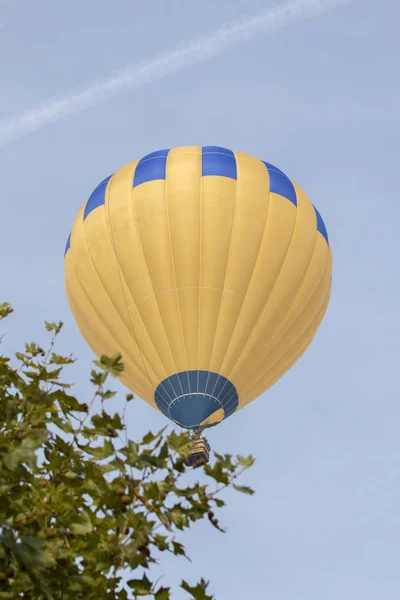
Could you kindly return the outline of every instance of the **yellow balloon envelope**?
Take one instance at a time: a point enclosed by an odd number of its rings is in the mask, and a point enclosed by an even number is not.
[[[154,152],[125,166],[99,184],[76,217],[65,251],[65,277],[68,300],[80,331],[96,355],[122,353],[125,366],[121,381],[131,390],[170,419],[186,428],[207,427],[218,423],[249,403],[274,384],[299,358],[310,344],[327,309],[331,286],[331,253],[324,221],[302,189],[277,168],[247,154],[213,146],[200,147],[182,147]]]

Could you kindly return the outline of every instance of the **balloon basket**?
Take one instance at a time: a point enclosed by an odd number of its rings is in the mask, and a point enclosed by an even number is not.
[[[198,434],[194,433],[192,439],[194,447],[189,454],[184,464],[188,467],[197,467],[208,463],[210,454],[211,448],[206,439],[198,436]]]

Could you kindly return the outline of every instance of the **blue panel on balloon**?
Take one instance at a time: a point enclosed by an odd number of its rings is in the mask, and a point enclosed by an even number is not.
[[[270,180],[270,191],[274,193],[278,194],[284,197],[297,206],[297,199],[295,189],[290,179],[279,169],[273,165],[262,160],[268,171]]]
[[[167,148],[163,150],[155,151],[143,157],[138,163],[135,170],[133,182],[133,188],[150,181],[159,180],[166,180],[166,164],[169,151]]]
[[[107,185],[109,180],[111,179],[112,175],[103,180],[95,189],[92,193],[87,202],[84,211],[84,221],[88,215],[96,208],[102,205],[104,205],[105,201],[105,194]]]
[[[216,411],[223,409],[225,419],[234,413],[238,407],[239,399],[235,386],[226,378],[213,372],[196,370],[177,373],[167,378],[160,383],[155,392],[155,401],[157,406],[164,415],[186,428],[197,428]]]
[[[314,205],[315,214],[316,212],[317,224],[317,231],[319,231],[325,239],[329,246],[329,243],[327,231],[325,224],[322,218],[322,217]]]
[[[71,237],[71,232],[68,236],[68,237],[65,249],[64,256],[65,256],[70,247]]]
[[[202,176],[223,176],[237,180],[237,171],[236,160],[233,152],[225,148],[216,146],[204,146],[202,149]]]

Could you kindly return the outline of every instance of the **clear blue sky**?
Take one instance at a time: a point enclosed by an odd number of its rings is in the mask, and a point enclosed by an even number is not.
[[[84,398],[91,393],[87,380],[92,358],[75,325],[63,291],[63,254],[66,238],[77,210],[103,178],[127,162],[156,149],[178,145],[220,145],[250,153],[279,166],[305,189],[322,214],[329,232],[334,261],[332,300],[325,321],[307,354],[273,389],[209,434],[215,450],[254,455],[259,459],[246,480],[258,491],[254,498],[231,494],[220,520],[229,527],[226,536],[200,524],[185,540],[194,563],[167,558],[160,570],[169,584],[177,583],[182,576],[192,582],[202,576],[212,579],[211,588],[218,600],[270,599],[277,600],[398,600],[400,592],[400,496],[399,385],[400,287],[398,274],[400,205],[394,183],[398,176],[400,124],[398,4],[395,0],[359,0],[283,30],[253,39],[216,57],[137,90],[129,90],[85,112],[70,117],[0,148],[1,194],[0,248],[1,274],[1,299],[13,303],[16,313],[7,325],[6,349],[18,349],[27,338],[43,340],[42,321],[62,319],[66,324],[60,350],[74,350],[80,361],[70,375],[78,382],[74,390]],[[223,22],[269,5],[261,0],[179,0],[146,2],[92,0],[64,2],[0,0],[1,113],[4,117],[153,55],[182,41],[217,28]],[[138,399],[130,406],[130,432],[134,436],[163,426],[163,418]]]

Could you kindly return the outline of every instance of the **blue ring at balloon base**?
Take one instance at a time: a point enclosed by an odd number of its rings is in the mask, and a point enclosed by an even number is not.
[[[168,418],[183,427],[189,429],[204,428],[212,426],[232,415],[237,409],[239,402],[238,394],[234,385],[226,377],[210,371],[195,370],[177,373],[164,379],[157,387],[155,391],[155,403],[162,413]],[[219,420],[213,421],[213,415]],[[207,423],[208,418],[211,422]]]

